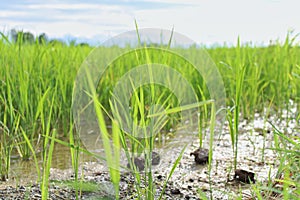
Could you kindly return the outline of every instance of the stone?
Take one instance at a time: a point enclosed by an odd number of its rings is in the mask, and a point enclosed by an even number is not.
[[[192,156],[193,154],[194,158],[194,159],[196,163],[201,165],[204,164],[208,163],[208,160],[209,150],[204,148],[199,148],[194,151],[195,152],[190,153],[190,156]]]

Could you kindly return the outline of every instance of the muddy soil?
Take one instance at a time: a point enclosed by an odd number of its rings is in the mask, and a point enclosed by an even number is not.
[[[271,149],[274,145],[274,134],[272,126],[266,122],[263,115],[256,114],[254,121],[242,120],[239,125],[240,132],[238,146],[238,150],[237,169],[247,171],[251,177],[251,181],[239,179],[234,170],[234,156],[228,126],[229,125],[225,123],[220,132],[216,134],[213,146],[213,155],[212,168],[210,174],[207,162],[196,163],[194,153],[199,147],[199,140],[190,137],[190,141],[185,150],[182,158],[173,175],[167,184],[163,199],[200,199],[200,192],[209,198],[211,194],[214,199],[234,199],[238,196],[242,195],[243,199],[252,198],[251,186],[251,182],[263,184],[267,183],[270,177],[271,180],[275,179],[278,165],[277,153]],[[89,181],[99,185],[99,189],[92,192],[83,192],[80,197],[83,199],[101,199],[101,197],[106,196],[110,199],[114,199],[114,191],[108,175],[106,167],[102,164],[92,159],[90,162],[85,161],[80,164],[79,176],[82,181]],[[31,174],[26,174],[18,178],[11,179],[6,182],[0,182],[0,199],[40,199],[40,194],[39,185],[34,183],[34,167]],[[172,145],[167,145],[162,148],[155,149],[159,156],[159,161],[153,168],[153,174],[156,191],[155,197],[158,198],[163,188],[164,183],[168,176],[173,164],[180,153],[184,145],[179,140],[172,140]],[[61,181],[67,181],[74,180],[74,173],[70,167],[65,168],[53,167],[51,169],[50,180],[54,180],[59,181],[51,185],[50,190],[50,199],[75,199],[75,193],[74,189],[66,188]],[[291,136],[295,135],[300,136],[300,122],[295,120],[296,111],[292,112],[283,112],[282,120],[277,120],[277,116],[272,116],[268,119],[277,127],[287,135]],[[132,199],[138,196],[134,184],[135,180],[133,174],[127,171],[121,171],[120,194],[121,199]],[[209,149],[208,143],[209,133],[207,129],[207,133],[203,148]],[[146,183],[142,181],[141,188],[145,187]],[[26,176],[30,177],[26,182]],[[15,174],[14,177],[19,176]]]

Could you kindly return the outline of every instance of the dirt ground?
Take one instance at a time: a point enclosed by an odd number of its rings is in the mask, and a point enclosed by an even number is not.
[[[189,155],[199,147],[199,140],[187,137],[185,133],[180,133],[169,143],[162,148],[155,149],[160,158],[159,164],[153,167],[153,174],[156,191],[156,199],[160,195],[165,181],[175,161],[182,149],[184,145],[189,142],[181,160],[174,173],[167,184],[166,190],[163,199],[200,199],[199,191],[209,198],[211,194],[214,199],[234,199],[238,196],[242,196],[245,199],[251,199],[252,195],[251,188],[251,184],[245,183],[235,180],[234,163],[234,156],[228,126],[225,122],[220,132],[216,133],[213,148],[213,157],[212,168],[209,176],[208,164],[204,164],[200,165],[195,162],[194,156]],[[269,177],[272,181],[276,176],[278,164],[277,153],[269,148],[274,147],[274,135],[272,126],[267,122],[262,115],[256,113],[254,121],[242,120],[239,125],[240,132],[238,146],[238,150],[237,169],[241,169],[255,174],[254,178],[256,183],[267,184]],[[91,181],[99,185],[99,190],[89,193],[84,192],[81,197],[83,199],[101,199],[100,196],[109,196],[114,199],[113,188],[110,182],[106,167],[98,162],[83,162],[80,167],[79,173],[82,180],[87,181]],[[0,199],[23,199],[27,196],[31,199],[40,199],[40,192],[37,184],[24,183],[20,180],[27,178],[23,176],[7,182],[0,182]],[[267,119],[286,134],[299,136],[300,130],[299,123],[292,116],[296,113],[291,112],[289,116],[282,116],[289,118],[289,121],[283,120],[277,120],[276,115]],[[136,191],[134,187],[134,177],[130,172],[121,171],[120,195],[121,199],[133,199],[136,195]],[[75,199],[75,193],[73,189],[66,188],[57,183],[50,187],[50,198],[55,199]],[[72,169],[65,169],[51,168],[50,180],[75,180]],[[204,141],[204,148],[209,148],[208,144],[209,130]],[[141,187],[143,189],[143,181]]]

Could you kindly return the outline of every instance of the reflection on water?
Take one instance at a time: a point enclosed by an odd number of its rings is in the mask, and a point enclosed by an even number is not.
[[[36,182],[38,178],[38,174],[37,172],[36,165],[33,158],[29,160],[24,160],[15,158],[11,160],[11,165],[9,175],[9,182],[15,183],[30,182]],[[51,168],[62,169],[68,169],[72,168],[72,163],[70,151],[70,147],[65,146],[58,143],[55,143],[54,150],[52,158],[52,161]],[[80,152],[79,158],[80,162],[81,163],[91,161],[96,161],[92,157]],[[39,164],[39,168],[42,174],[42,167],[43,161],[41,153],[40,153],[38,154],[37,155],[37,159]],[[67,143],[68,139],[64,138],[59,138]]]

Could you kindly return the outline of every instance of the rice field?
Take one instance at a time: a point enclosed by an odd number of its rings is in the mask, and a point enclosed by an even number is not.
[[[92,51],[94,47],[71,44],[67,45],[62,43],[28,44],[20,42],[15,43],[11,42],[3,33],[0,42],[0,150],[0,180],[2,185],[8,177],[12,157],[16,157],[21,160],[34,160],[36,164],[37,182],[41,183],[42,199],[48,199],[49,176],[54,146],[58,143],[63,144],[69,147],[76,181],[78,181],[78,152],[82,151],[88,153],[80,143],[74,123],[74,118],[72,110],[74,85],[78,71],[87,57]],[[238,38],[236,46],[225,46],[203,47],[216,65],[224,83],[226,96],[226,119],[229,123],[233,151],[237,157],[238,151],[239,122],[243,119],[255,120],[255,113],[263,113],[266,107],[269,111],[269,115],[263,116],[267,122],[271,115],[276,115],[278,119],[288,123],[292,120],[296,121],[298,129],[292,130],[292,134],[282,131],[285,127],[273,127],[277,134],[275,151],[279,154],[285,153],[286,157],[280,160],[282,168],[279,173],[283,174],[282,182],[283,190],[277,192],[281,194],[283,199],[298,199],[300,195],[299,166],[300,140],[299,136],[300,116],[300,45],[294,41],[297,38],[288,33],[284,42],[278,42],[265,46],[255,46],[251,44],[243,44]],[[190,83],[196,92],[197,100],[209,102],[200,108],[203,113],[198,130],[201,139],[201,129],[218,120],[213,117],[215,112],[213,104],[207,100],[211,98],[203,78],[194,75],[198,72],[190,66],[170,57],[163,57],[164,53],[153,52],[150,47],[145,51],[134,51],[111,64],[110,70],[106,71],[97,88],[91,89],[89,94],[95,105],[94,107],[103,138],[110,134],[116,149],[111,149],[109,139],[103,143],[108,162],[118,167],[121,163],[113,163],[113,156],[120,156],[117,152],[119,148],[126,148],[139,152],[146,147],[152,151],[155,137],[138,142],[133,138],[126,138],[127,134],[118,127],[116,111],[112,100],[112,91],[119,79],[140,62],[139,58],[147,57],[153,64],[158,62],[171,66],[182,74]],[[168,119],[159,118],[156,128],[163,129],[162,134],[179,125],[180,118],[177,114],[180,100],[175,97],[169,89],[152,84],[138,88],[131,96],[129,104],[132,108],[130,115],[135,123],[144,126],[152,122],[148,120],[147,115],[151,115],[151,111],[148,107],[153,102],[158,103],[169,109]],[[150,172],[147,176],[148,188],[144,193],[139,189],[140,177],[136,176],[138,199],[154,199],[155,188],[152,184],[152,176]],[[120,176],[118,171],[111,168],[110,173],[115,189],[116,197],[118,197]],[[188,52],[196,58],[202,50],[196,47],[177,49],[183,53]],[[283,115],[283,111],[291,112],[290,101],[296,102],[296,114],[294,119],[287,118],[288,115]],[[253,183],[253,198],[263,199],[260,192],[262,186],[258,183]],[[124,51],[127,47],[112,46],[106,49],[107,54],[117,51]],[[180,155],[174,165],[174,171],[180,161]],[[68,141],[60,141],[60,137],[67,137]],[[212,153],[209,157],[209,166],[211,166]],[[133,160],[130,165],[136,171]],[[125,155],[129,161],[131,155]],[[146,160],[152,160],[147,154]],[[37,158],[42,157],[42,164]],[[108,132],[109,126],[112,130]]]

